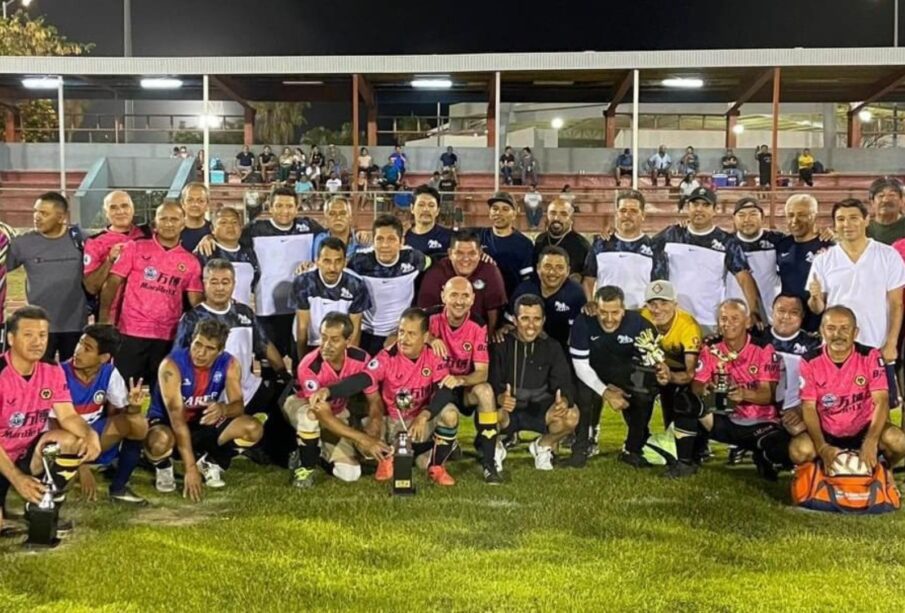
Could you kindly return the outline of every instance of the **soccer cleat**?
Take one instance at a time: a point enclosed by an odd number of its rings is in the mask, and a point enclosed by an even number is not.
[[[386,458],[379,461],[375,476],[375,480],[379,482],[383,482],[391,480],[393,476],[393,458]]]
[[[698,465],[681,461],[678,461],[666,470],[663,476],[670,479],[677,479],[692,476],[698,471]]]
[[[440,465],[436,465],[428,467],[428,476],[435,484],[443,486],[451,486],[455,485],[456,481],[446,470],[444,466]]]
[[[315,483],[315,470],[302,467],[299,468],[295,469],[293,473],[292,483],[294,487],[301,489],[305,489],[313,487]]]
[[[731,446],[729,450],[727,461],[727,465],[737,465],[742,463],[749,457],[750,453],[749,451],[743,448],[735,446]]]
[[[493,485],[498,485],[503,483],[503,478],[495,467],[486,467],[486,465],[483,469],[484,480],[486,484]]]
[[[136,494],[127,486],[118,491],[110,491],[109,494],[111,501],[116,502],[130,504],[138,506],[145,506],[148,504],[147,500]]]
[[[166,493],[174,492],[176,489],[176,482],[173,464],[171,463],[165,468],[156,467],[155,487],[159,492]]]
[[[561,463],[563,467],[570,468],[583,468],[587,466],[588,460],[588,454],[578,449],[573,449],[571,456]]]
[[[197,463],[197,465],[204,478],[206,486],[212,488],[222,488],[226,485],[222,478],[223,469],[219,465],[214,462],[207,460],[205,454]]]
[[[288,460],[288,467],[290,471],[294,471],[301,466],[300,452],[298,448],[289,453]]]
[[[503,463],[506,458],[508,454],[505,446],[498,440],[494,453],[494,467],[496,472],[503,472]]]
[[[553,452],[551,448],[541,446],[538,442],[539,438],[531,442],[528,449],[534,460],[536,470],[550,471],[553,470],[553,466],[552,462],[553,456]]]
[[[760,477],[768,481],[774,482],[778,481],[778,472],[775,466],[765,456],[762,450],[757,450],[752,455],[753,462]]]
[[[653,466],[640,454],[632,452],[622,451],[618,460],[635,468],[643,468]]]
[[[515,448],[519,444],[519,440],[518,433],[510,433],[512,434],[501,435],[500,439],[505,449],[509,450]]]

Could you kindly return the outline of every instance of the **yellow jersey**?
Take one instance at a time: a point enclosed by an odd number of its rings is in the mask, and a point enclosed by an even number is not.
[[[672,324],[666,333],[660,332],[660,347],[664,351],[667,365],[674,371],[682,371],[686,370],[685,359],[685,354],[699,354],[702,342],[702,334],[699,325],[691,314],[683,310],[677,308]],[[648,307],[643,307],[640,312],[644,318],[654,323]]]

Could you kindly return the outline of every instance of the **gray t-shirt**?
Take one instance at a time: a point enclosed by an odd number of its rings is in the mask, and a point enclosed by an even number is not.
[[[48,311],[50,318],[50,332],[80,332],[87,322],[87,310],[85,293],[82,286],[83,254],[68,231],[59,238],[48,239],[34,230],[13,239],[8,254],[7,265],[9,272],[24,265],[27,277],[26,295],[29,304],[40,306]]]

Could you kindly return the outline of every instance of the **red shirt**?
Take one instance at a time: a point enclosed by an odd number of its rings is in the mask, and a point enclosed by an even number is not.
[[[471,374],[474,370],[474,363],[489,364],[488,345],[487,341],[488,335],[486,326],[479,323],[472,319],[466,319],[464,323],[454,330],[450,325],[445,310],[430,316],[429,323],[429,331],[432,336],[443,341],[447,348],[448,355],[445,361],[451,374],[458,376]]]
[[[502,276],[496,265],[480,262],[475,270],[467,279],[472,283],[475,295],[475,300],[470,313],[484,322],[488,322],[488,315],[490,311],[503,309],[507,303],[507,296]],[[448,258],[444,258],[431,267],[424,276],[417,299],[417,306],[424,308],[429,308],[442,305],[441,294],[444,284],[454,276],[458,276]]]
[[[111,268],[111,274],[125,278],[125,286],[118,324],[121,333],[134,337],[165,340],[173,340],[183,309],[183,293],[188,292],[203,292],[200,263],[197,258],[180,246],[169,249],[164,248],[155,237],[126,243],[120,256]]]
[[[55,403],[70,403],[71,399],[65,374],[59,365],[43,362],[36,362],[32,375],[27,380],[13,368],[9,351],[0,357],[0,445],[13,462],[22,457],[30,445],[45,431],[48,419]]]
[[[834,437],[847,437],[856,435],[871,423],[875,409],[871,392],[889,390],[883,359],[879,351],[856,343],[853,352],[841,365],[832,361],[824,347],[804,356],[800,365],[801,390],[800,395],[801,400],[815,402],[822,430]]]
[[[380,386],[380,390],[388,415],[394,419],[412,419],[429,406],[437,385],[448,375],[449,371],[444,361],[435,355],[429,346],[425,346],[417,360],[411,360],[402,353],[396,345],[388,349],[381,350],[367,366],[367,370],[373,381]],[[410,404],[407,409],[400,409],[397,405],[397,400],[410,399]]]
[[[780,376],[780,359],[768,341],[753,340],[748,334],[746,342],[736,359],[728,363],[724,368],[729,374],[730,383],[740,388],[755,389],[760,382],[778,383]],[[752,422],[779,421],[779,416],[776,406],[772,403],[760,405],[748,402],[738,403],[731,417],[734,422]],[[720,340],[716,343],[708,343],[702,347],[694,380],[701,383],[711,383],[717,370],[718,359],[708,350],[714,346],[722,355],[729,355],[731,351],[724,341]]]
[[[336,372],[328,362],[322,358],[319,347],[312,351],[303,358],[297,370],[297,379],[299,387],[298,397],[308,399],[318,390],[324,387],[328,387],[356,374],[365,372],[370,357],[363,351],[354,347],[348,347],[346,352],[341,371]],[[339,415],[347,408],[348,398],[331,398],[329,401],[333,415]],[[377,383],[373,383],[364,390],[364,394],[372,394],[378,391]]]

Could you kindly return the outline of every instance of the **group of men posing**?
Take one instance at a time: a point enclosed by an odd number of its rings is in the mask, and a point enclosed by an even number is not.
[[[128,193],[112,191],[103,202],[110,227],[89,239],[68,222],[68,204],[62,195],[48,192],[35,202],[34,231],[0,243],[6,269],[26,268],[29,306],[16,310],[7,322],[8,350],[0,361],[0,497],[12,486],[30,503],[41,498],[41,450],[52,441],[63,449],[53,468],[56,483],[78,472],[85,493],[96,495],[91,463],[114,464],[109,492],[114,501],[144,503],[127,485],[142,456],[154,467],[159,492],[177,489],[171,454],[177,449],[184,466],[184,495],[198,501],[205,487],[223,487],[222,473],[238,453],[288,466],[296,487],[313,486],[319,468],[346,482],[360,479],[362,461],[377,460],[376,479],[392,478],[392,443],[400,431],[408,432],[419,464],[436,485],[454,485],[447,463],[457,450],[459,417],[473,417],[477,433],[474,443],[486,483],[502,483],[507,449],[523,430],[541,434],[527,446],[538,470],[584,466],[595,453],[601,412],[606,405],[622,414],[628,430],[619,459],[634,467],[650,466],[644,454],[655,397],[661,400],[664,422],[675,430],[677,456],[665,474],[676,478],[696,473],[711,438],[750,452],[761,475],[818,457],[829,464],[842,449],[855,449],[870,467],[883,455],[891,465],[905,455],[905,433],[888,422],[889,406],[898,402],[895,372],[905,279],[904,259],[885,243],[905,237],[901,184],[885,177],[870,188],[877,219],[856,199],[833,205],[834,231],[816,232],[817,200],[806,194],[793,195],[785,205],[789,235],[765,229],[760,202],[745,197],[734,204],[734,234],[714,225],[716,195],[702,187],[685,199],[687,221],[652,236],[644,235],[645,199],[635,190],[617,195],[614,230],[589,242],[572,228],[572,203],[556,199],[549,205],[547,230],[532,241],[516,229],[518,209],[510,193],[498,192],[488,200],[490,227],[455,231],[438,225],[439,194],[427,185],[416,189],[411,229],[390,215],[376,218],[370,233],[353,232],[351,203],[337,196],[325,206],[325,226],[300,214],[293,190],[275,189],[267,217],[243,226],[233,208],[210,209],[205,186],[190,183],[180,199],[157,207],[153,227],[137,225]],[[570,457],[554,458],[565,438],[572,437]],[[145,385],[151,388],[150,408],[144,415]]]

